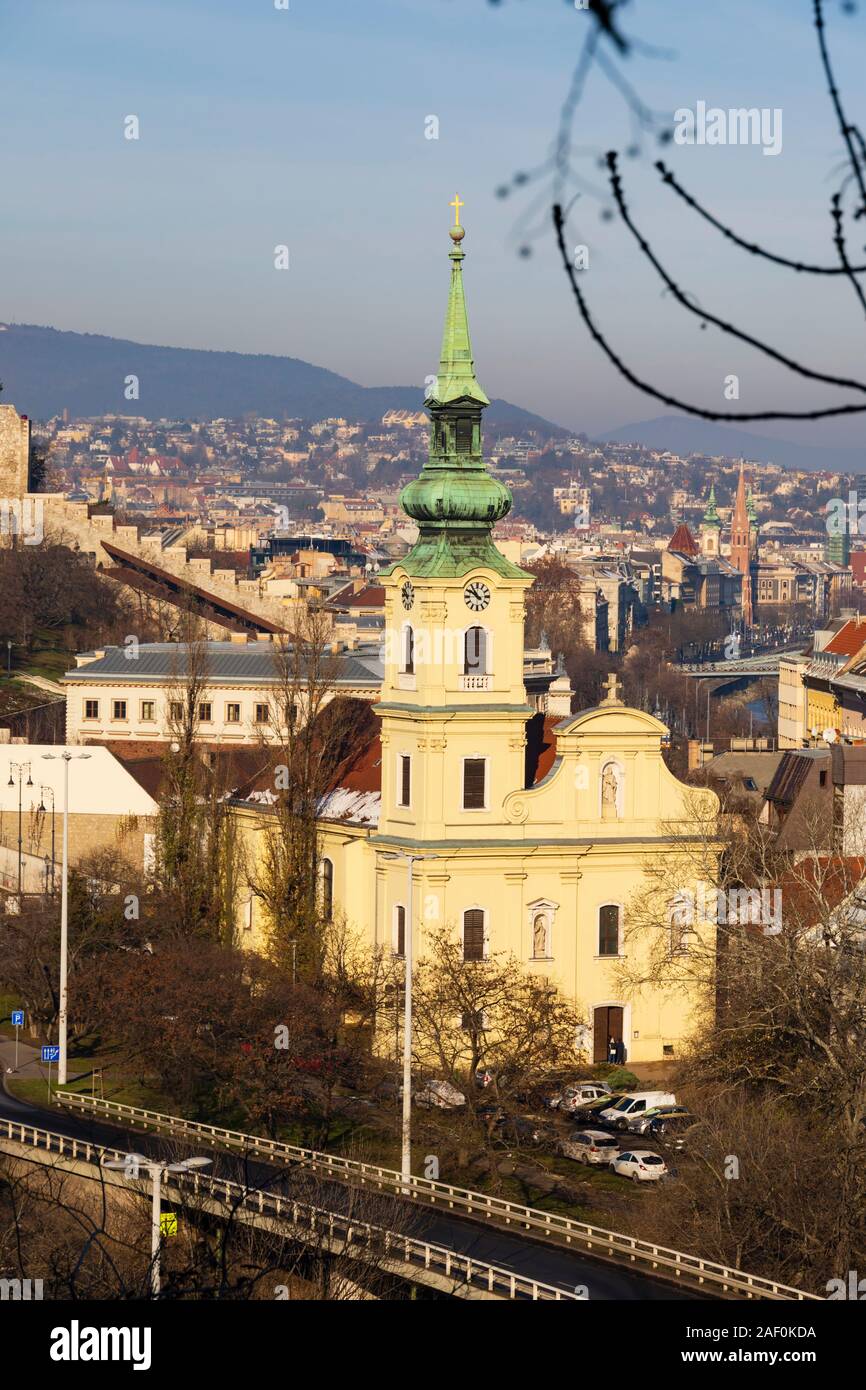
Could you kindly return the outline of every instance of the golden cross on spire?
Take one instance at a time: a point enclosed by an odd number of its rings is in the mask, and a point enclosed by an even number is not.
[[[459,212],[461,207],[466,204],[459,198],[459,195],[455,195],[455,199],[448,205],[454,207],[455,213],[454,225],[459,226]]]

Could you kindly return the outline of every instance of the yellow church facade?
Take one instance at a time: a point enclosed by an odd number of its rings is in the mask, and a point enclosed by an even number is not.
[[[682,881],[685,865],[698,862],[683,846],[704,839],[719,803],[712,792],[685,787],[667,769],[661,750],[668,731],[655,717],[621,703],[613,677],[595,707],[545,725],[527,701],[524,672],[524,599],[532,580],[494,546],[492,528],[511,506],[510,493],[485,467],[481,447],[481,412],[489,402],[475,379],[462,281],[462,227],[452,227],[451,284],[439,374],[425,402],[431,416],[430,457],[419,478],[405,487],[401,503],[420,531],[411,552],[384,572],[385,634],[379,739],[322,805],[319,842],[325,916],[340,915],[370,946],[401,956],[411,928],[414,953],[423,954],[426,929],[446,924],[461,941],[466,962],[505,951],[578,1002],[585,1023],[574,1043],[576,1056],[605,1061],[612,1036],[629,1062],[652,1062],[677,1055],[703,1003],[679,983],[683,972],[649,970],[666,938],[666,897],[691,886]],[[658,915],[643,936],[630,930],[633,905],[658,887]],[[249,846],[256,854],[256,812],[246,813]],[[251,903],[248,928],[267,930]],[[529,733],[545,753],[528,757]],[[625,981],[641,975],[654,978],[639,989]]]

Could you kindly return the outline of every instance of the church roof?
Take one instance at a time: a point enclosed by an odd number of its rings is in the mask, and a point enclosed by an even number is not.
[[[685,522],[680,522],[677,527],[667,547],[669,551],[691,556],[697,556],[700,552],[699,547]]]
[[[378,826],[381,801],[382,760],[381,740],[378,731],[361,750],[337,771],[333,783],[320,802],[319,815],[321,819],[372,827]],[[538,715],[527,721],[526,787],[537,785],[550,772],[556,757],[556,718]]]

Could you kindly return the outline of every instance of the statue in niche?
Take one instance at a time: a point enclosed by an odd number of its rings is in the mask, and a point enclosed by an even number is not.
[[[618,768],[614,764],[608,763],[603,770],[601,791],[602,813],[602,819],[614,819],[619,817],[619,804],[620,776]]]
[[[533,957],[537,959],[547,958],[547,921],[545,916],[540,913],[535,916],[533,924]]]

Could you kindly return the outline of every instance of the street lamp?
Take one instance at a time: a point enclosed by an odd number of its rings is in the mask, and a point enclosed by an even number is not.
[[[64,786],[63,809],[61,911],[60,980],[59,1021],[58,1040],[59,1044],[58,1085],[65,1085],[67,1081],[67,1030],[68,996],[67,982],[68,966],[68,812],[69,762],[73,759],[88,759],[92,756],[86,753],[74,754],[65,749],[61,754],[42,754],[42,758],[48,760],[62,759],[64,763]]]
[[[407,863],[407,895],[404,938],[404,965],[405,969],[404,1000],[403,1079],[402,1114],[401,1175],[407,1186],[411,1175],[411,1074],[412,1052],[412,978],[413,956],[412,906],[413,898],[413,870],[415,861],[423,860],[425,856],[408,853],[404,851],[389,851],[382,854],[382,858],[392,861],[403,860]]]
[[[18,782],[19,794],[18,817],[18,903],[20,912],[22,905],[23,859],[22,848],[23,844],[22,827],[22,799],[23,785],[32,786],[31,767],[30,762],[10,762],[10,774],[7,786],[14,786],[16,777]],[[25,772],[27,777],[26,785],[23,780]]]
[[[139,1179],[141,1169],[146,1170],[152,1182],[152,1210],[150,1278],[151,1296],[155,1299],[160,1296],[160,1261],[161,1237],[160,1216],[162,1179],[164,1174],[178,1172],[191,1172],[211,1164],[212,1160],[205,1157],[193,1157],[174,1163],[159,1162],[134,1152],[122,1160],[104,1159],[102,1167],[123,1171],[133,1182]]]
[[[51,819],[51,894],[54,895],[56,888],[55,828],[55,795],[52,787],[41,785],[40,790],[41,801],[37,809],[41,813],[46,813],[45,797],[50,795]]]

